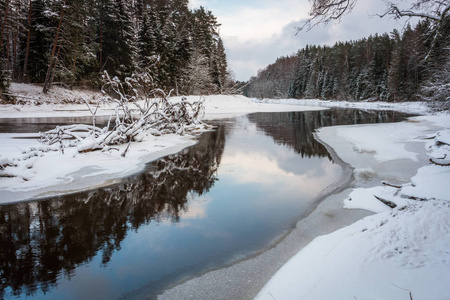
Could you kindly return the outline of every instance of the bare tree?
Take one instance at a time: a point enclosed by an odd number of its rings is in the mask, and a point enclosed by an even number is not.
[[[60,152],[64,152],[64,147],[77,147],[79,152],[85,152],[97,150],[111,150],[110,146],[129,143],[122,156],[126,155],[131,142],[140,142],[148,135],[160,135],[171,133],[182,135],[211,127],[199,120],[204,112],[203,100],[190,102],[184,97],[179,101],[172,101],[169,94],[158,88],[153,88],[153,78],[146,72],[128,77],[123,81],[116,77],[111,78],[106,70],[102,77],[103,83],[102,92],[104,96],[102,102],[113,105],[114,111],[107,126],[102,128],[96,125],[96,114],[100,104],[100,101],[94,109],[85,101],[92,115],[92,125],[78,124],[57,127],[41,134],[41,142],[50,146],[59,145]]]
[[[299,28],[301,30],[305,28],[309,30],[313,27],[317,25],[322,23],[326,24],[332,21],[339,21],[343,15],[351,11],[354,7],[357,1],[358,0],[310,0],[312,6],[309,15],[312,17],[305,22],[303,26]]]
[[[406,18],[417,17],[430,20],[435,25],[436,33],[439,34],[445,20],[449,16],[450,10],[450,2],[447,0],[415,0],[408,9],[404,9],[399,6],[400,1],[384,1],[386,8],[385,12],[379,17],[384,17],[388,15],[397,18],[408,17]],[[358,0],[310,0],[311,4],[310,17],[299,30],[305,29],[309,30],[313,27],[319,24],[326,24],[332,21],[338,21],[347,13],[351,12]]]
[[[425,62],[429,58],[440,36],[443,32],[445,22],[449,22],[450,14],[450,0],[416,0],[412,2],[409,8],[403,8],[400,6],[401,0],[394,1],[380,0],[384,2],[386,7],[384,13],[378,16],[382,18],[386,16],[394,17],[395,19],[416,17],[430,21],[433,30],[432,35],[431,45],[425,58]],[[304,29],[309,30],[319,24],[326,24],[333,21],[340,21],[343,15],[352,11],[358,0],[310,0],[311,4],[310,16],[298,30],[300,31]]]

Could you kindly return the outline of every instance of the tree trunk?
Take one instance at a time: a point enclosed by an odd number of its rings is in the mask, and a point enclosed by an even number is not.
[[[100,42],[99,49],[100,47],[99,54],[99,63],[100,71],[101,71],[103,67],[102,64],[102,57],[103,47],[102,43],[103,37],[103,20],[101,16],[100,29]]]
[[[9,5],[9,1],[6,1],[5,4],[4,20],[3,20],[1,28],[0,43],[0,51],[4,50],[3,49],[4,32],[5,30],[6,24],[8,17]]]
[[[55,37],[55,40],[53,46],[52,53],[50,58],[49,65],[47,70],[45,82],[44,81],[43,93],[47,93],[49,89],[51,84],[51,80],[52,76],[51,75],[53,68],[53,63],[55,59],[56,50],[59,38],[59,36],[61,29],[62,21],[63,21],[65,5],[66,1],[64,1],[61,12],[61,17],[60,15],[59,23]]]
[[[77,60],[78,49],[75,50],[75,55],[73,63],[73,68],[75,72]],[[79,33],[79,30],[77,27],[76,32],[76,36],[75,47],[76,47],[80,46],[78,44]]]
[[[30,47],[31,27],[31,18],[32,8],[32,4],[31,0],[29,0],[28,22],[28,26],[27,41],[25,57],[24,61],[23,78],[23,79],[21,80],[26,81],[27,75],[27,70],[29,57]]]
[[[54,73],[57,64],[61,48],[61,46],[59,46],[58,49],[58,51],[56,55],[55,64],[54,62],[53,67],[51,73],[50,80],[49,84],[48,89],[50,89],[53,81],[55,72]]]

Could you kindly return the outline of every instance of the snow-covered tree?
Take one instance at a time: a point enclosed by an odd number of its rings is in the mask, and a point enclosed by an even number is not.
[[[441,65],[431,76],[425,83],[422,87],[422,99],[429,101],[433,104],[432,105],[438,109],[442,109],[449,110],[450,108],[450,48],[447,48],[447,56]]]
[[[9,0],[0,2],[0,56],[2,64],[2,70],[14,80],[45,84],[46,91],[50,88],[53,81],[68,85],[79,84],[100,87],[99,73],[106,70],[110,74],[124,78],[138,71],[148,70],[160,88],[182,92],[180,87],[186,79],[188,69],[192,64],[191,57],[195,51],[207,58],[209,74],[215,86],[208,93],[220,92],[224,86],[227,74],[227,65],[224,47],[218,32],[219,25],[213,13],[203,8],[191,10],[188,5],[188,0],[138,0],[134,1],[116,0]]]

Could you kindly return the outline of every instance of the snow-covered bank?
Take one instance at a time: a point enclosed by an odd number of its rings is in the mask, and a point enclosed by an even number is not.
[[[351,108],[359,109],[382,110],[393,110],[401,112],[410,113],[425,113],[430,110],[426,103],[422,102],[402,102],[394,103],[390,102],[374,101],[356,101],[352,102],[346,101],[329,100],[311,99],[261,99],[253,99],[255,102],[271,104],[275,104],[275,103],[287,105],[301,105],[317,107],[325,107],[332,108],[330,107]]]
[[[361,208],[381,213],[363,219],[359,222],[330,234],[317,238],[285,264],[258,294],[257,299],[411,299],[450,299],[450,251],[450,186],[450,167],[430,164],[424,154],[425,150],[435,159],[448,158],[450,153],[447,139],[450,128],[450,117],[447,113],[434,116],[426,116],[411,118],[403,123],[322,128],[317,135],[335,150],[342,159],[354,167],[356,187],[344,201],[346,208]],[[389,181],[389,186],[382,186],[380,181]],[[397,207],[391,209],[387,204]]]
[[[76,148],[66,148],[64,155],[55,147],[44,146],[37,141],[39,133],[17,134],[0,133],[0,165],[7,167],[0,171],[0,203],[8,203],[83,190],[112,183],[119,179],[142,170],[146,163],[169,154],[175,153],[195,143],[195,134],[182,136],[170,134],[160,136],[146,135],[141,142],[132,143],[125,158],[121,156],[127,145],[118,146],[116,150],[79,153]],[[44,104],[37,106],[33,103],[20,105],[6,105],[0,107],[0,118],[38,118],[90,116],[90,112],[86,104],[64,104],[60,102],[56,102],[53,95],[43,101],[36,87],[31,86],[26,97],[33,98],[39,98]],[[254,112],[283,111],[294,111],[317,110],[317,108],[289,105],[265,104],[255,103],[249,99],[242,96],[209,96],[204,99],[206,113],[204,118],[210,119],[228,117]],[[110,115],[114,112],[114,108],[103,103],[97,112],[97,116]],[[86,97],[77,93],[67,97],[73,99],[77,97]],[[190,96],[188,100],[199,100],[199,96]],[[179,101],[181,98],[174,97],[171,101]],[[61,91],[56,88],[55,94],[60,95]],[[93,99],[98,96],[87,94]]]
[[[430,201],[417,203],[403,209],[371,216],[331,234],[317,238],[284,266],[260,293],[257,299],[448,299],[450,294],[449,279],[450,261],[449,257],[450,203],[446,201]]]
[[[2,175],[7,177],[0,177],[0,204],[9,203],[80,191],[114,183],[121,178],[128,176],[143,169],[146,163],[157,159],[161,157],[179,152],[184,148],[196,144],[193,136],[181,136],[173,134],[156,137],[150,135],[145,137],[142,142],[133,144],[128,150],[126,157],[121,156],[127,145],[116,146],[117,150],[104,152],[98,151],[86,153],[78,153],[77,148],[66,148],[64,154],[57,151],[41,152],[44,147],[37,141],[38,135],[34,134],[0,134],[0,160],[14,160],[17,167],[5,169]],[[21,152],[30,149],[37,149],[31,152],[32,158],[25,160],[24,156],[30,156]]]
[[[188,100],[194,100],[205,99],[205,114],[204,119],[210,119],[232,117],[257,112],[276,112],[297,111],[320,110],[327,108],[316,106],[306,106],[299,103],[261,103],[242,96],[230,95],[232,96],[220,95],[215,95],[211,96],[187,96]],[[65,104],[54,102],[56,103],[45,103],[37,106],[28,104],[10,105],[0,105],[0,118],[33,118],[56,117],[67,117],[92,116],[86,104],[77,103],[73,104]],[[100,105],[97,116],[107,116],[114,112],[114,107],[106,105]],[[173,97],[173,101],[177,101],[182,97]]]
[[[254,258],[243,261],[229,268],[223,268],[187,282],[196,282],[187,293],[183,287],[175,287],[178,297],[169,292],[161,298],[174,299],[185,298],[202,299],[254,297],[272,275],[315,236],[333,231],[367,215],[359,210],[343,210],[343,199],[347,208],[365,208],[382,214],[369,217],[349,227],[320,238],[305,248],[273,278],[260,295],[269,299],[376,298],[407,298],[410,291],[413,298],[449,298],[449,288],[443,280],[449,277],[448,256],[449,242],[448,167],[429,165],[426,146],[432,146],[434,159],[440,162],[449,151],[445,149],[448,138],[449,117],[444,115],[411,118],[403,123],[333,127],[321,129],[317,135],[335,150],[340,157],[354,168],[355,181],[350,189],[326,199],[284,239],[277,245]],[[192,136],[167,135],[159,137],[149,135],[140,143],[134,143],[126,157],[122,159],[123,145],[119,151],[82,153],[69,150],[63,155],[58,152],[46,152],[44,148],[36,148],[36,155],[18,169],[19,178],[0,178],[0,200],[8,202],[51,194],[70,192],[108,183],[139,170],[144,163],[180,149],[195,142]],[[284,106],[280,104],[255,103],[241,96],[212,96],[205,99],[208,118],[224,117],[251,112],[305,110],[299,106]],[[78,107],[70,105],[49,104],[38,106],[9,106],[4,108],[4,114],[15,118],[28,110],[30,115],[39,116],[90,115],[84,104]],[[23,149],[33,147],[36,139],[22,139],[30,135],[1,134],[0,160],[5,161],[11,158],[21,158]],[[435,198],[427,202],[419,202],[410,198]],[[103,107],[103,114],[109,114],[112,108]],[[390,186],[382,186],[381,181],[388,181]],[[393,209],[383,203],[398,206]]]

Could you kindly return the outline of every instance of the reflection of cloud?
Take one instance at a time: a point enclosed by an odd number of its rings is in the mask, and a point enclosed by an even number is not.
[[[210,201],[211,200],[207,197],[203,195],[201,196],[196,193],[192,192],[190,192],[187,196],[188,202],[186,211],[181,214],[181,217],[185,219],[196,219],[205,218],[206,216],[206,208]]]
[[[255,152],[255,153],[236,152],[231,156],[224,156],[222,159],[222,166],[219,172],[223,172],[223,176],[229,176],[240,184],[248,184],[255,183],[263,185],[266,187],[275,186],[274,190],[279,191],[284,191],[288,193],[300,190],[303,196],[314,197],[327,185],[332,183],[337,177],[336,172],[340,172],[340,168],[325,160],[322,161],[320,167],[309,169],[301,174],[297,174],[288,170],[282,168],[282,165],[277,161],[275,157],[270,158]],[[317,168],[323,169],[325,172],[317,172]]]

